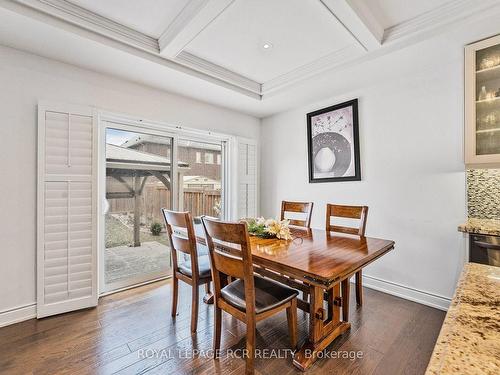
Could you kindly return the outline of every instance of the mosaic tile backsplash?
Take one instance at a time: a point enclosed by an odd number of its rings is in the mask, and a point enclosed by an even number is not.
[[[468,216],[471,218],[494,219],[500,219],[500,169],[472,169],[467,171],[467,188],[468,210]]]

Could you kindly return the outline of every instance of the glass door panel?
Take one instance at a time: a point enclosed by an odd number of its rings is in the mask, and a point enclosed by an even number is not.
[[[207,143],[183,139],[178,142],[179,178],[179,206],[185,211],[190,211],[193,217],[197,217],[204,215],[220,218],[224,218],[223,191],[223,147],[222,143]]]
[[[171,160],[173,139],[169,137],[132,131],[116,128],[106,128],[106,200],[104,269],[105,291],[113,290],[170,275],[171,271],[170,250],[161,213],[161,208],[171,209],[173,193]]]
[[[476,155],[489,155],[500,154],[500,45],[495,45],[490,47],[476,51],[476,150]]]

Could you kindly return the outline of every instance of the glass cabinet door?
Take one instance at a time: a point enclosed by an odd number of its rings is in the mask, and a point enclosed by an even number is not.
[[[500,35],[465,46],[465,161],[468,166],[493,167],[500,164]]]
[[[500,154],[500,44],[476,51],[476,145],[476,155],[485,155]]]

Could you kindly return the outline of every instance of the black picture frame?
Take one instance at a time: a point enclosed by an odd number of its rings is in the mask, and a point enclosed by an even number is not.
[[[314,183],[348,181],[361,181],[361,172],[359,136],[358,99],[357,98],[312,112],[307,114],[307,133],[308,155],[308,162],[309,182]],[[339,156],[343,157],[347,153],[340,154],[338,148],[338,144],[345,148],[348,143],[350,154],[349,165],[346,169],[351,171],[348,175],[341,175],[335,176],[335,172],[331,171],[321,171],[315,170],[315,161],[318,151],[318,140],[313,140],[313,126],[319,126],[312,123],[317,117],[332,112],[332,117],[335,112],[350,107],[352,108],[352,118],[344,119],[343,115],[340,119],[345,123],[345,128],[338,131],[326,131],[316,134],[315,138],[325,133],[324,139],[335,139],[329,143],[328,140],[322,142],[333,156],[334,163],[331,168],[340,169],[335,166],[338,160],[344,162],[346,161],[336,157]],[[342,130],[351,128],[350,123],[352,123],[352,143],[341,134]],[[353,163],[354,173],[352,172],[352,168],[350,163]],[[345,168],[345,162],[342,168]]]

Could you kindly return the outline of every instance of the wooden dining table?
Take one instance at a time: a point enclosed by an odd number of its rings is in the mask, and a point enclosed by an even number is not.
[[[322,230],[292,228],[293,240],[265,239],[253,236],[250,239],[255,272],[264,276],[269,277],[303,291],[311,297],[307,300],[298,299],[298,307],[309,314],[309,323],[308,338],[294,355],[293,362],[295,366],[304,371],[318,358],[317,353],[322,351],[338,337],[351,328],[348,321],[349,309],[349,278],[364,267],[394,249],[395,241],[375,238],[333,233]]]

